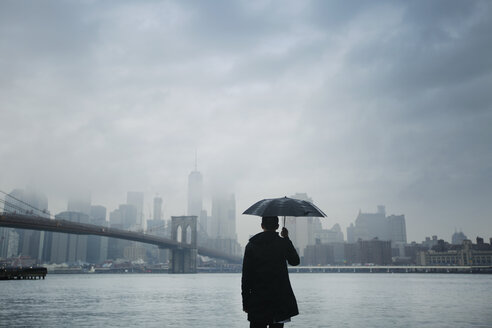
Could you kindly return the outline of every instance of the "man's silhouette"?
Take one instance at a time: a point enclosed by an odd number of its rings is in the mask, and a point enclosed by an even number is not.
[[[298,265],[300,261],[299,257],[288,236],[288,230],[283,227],[280,237],[276,231],[279,227],[278,217],[263,217],[261,226],[264,230],[250,239],[246,247],[243,261],[242,282],[242,290],[243,310],[248,313],[248,318],[251,328],[262,327],[283,327],[283,323],[290,321],[290,318],[298,314],[298,309],[296,300],[290,284],[287,267],[287,262],[291,265]]]

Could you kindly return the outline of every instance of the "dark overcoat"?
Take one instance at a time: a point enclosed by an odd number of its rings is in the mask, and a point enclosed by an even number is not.
[[[242,276],[242,292],[243,308],[248,314],[248,321],[269,323],[284,320],[299,314],[296,300],[289,279],[287,266],[287,262],[291,265],[298,265],[300,261],[299,257],[291,241],[287,238],[280,237],[276,231],[265,231],[252,237],[246,247],[243,261]]]

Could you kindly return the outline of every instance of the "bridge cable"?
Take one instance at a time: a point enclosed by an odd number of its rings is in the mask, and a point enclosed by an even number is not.
[[[0,203],[3,203],[4,205],[4,213],[16,214],[18,210],[19,214],[25,213],[23,214],[29,214],[29,210],[27,210],[24,208],[17,205],[4,200],[0,199]],[[6,209],[6,205],[9,209],[9,210]]]
[[[51,216],[51,215],[47,209],[42,210],[28,203],[13,196],[1,190],[0,189],[0,193],[2,193],[11,198],[37,211],[45,215],[49,215],[50,218]],[[8,202],[6,199],[8,197],[5,197],[5,201]]]

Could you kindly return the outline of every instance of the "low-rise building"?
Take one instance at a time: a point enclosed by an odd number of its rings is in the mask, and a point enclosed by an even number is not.
[[[332,245],[328,244],[322,244],[318,239],[316,245],[309,245],[305,248],[303,257],[302,262],[305,265],[323,265],[334,264],[334,250]]]
[[[305,248],[302,263],[305,265],[327,265],[350,264],[364,264],[387,265],[392,264],[391,249],[391,242],[375,239],[366,241],[360,240],[355,243],[332,243],[324,244],[318,241],[315,245],[309,245]]]
[[[365,264],[390,265],[392,262],[391,241],[387,241],[379,240],[376,238],[372,240],[362,240],[358,241],[359,247],[359,255],[360,263]]]
[[[456,266],[492,266],[492,247],[488,244],[483,244],[483,238],[482,243],[475,244],[474,246],[470,240],[464,240],[461,246],[462,247],[444,250],[428,250],[419,252],[417,259],[417,265],[428,265],[432,266],[436,265],[451,266],[455,265]]]

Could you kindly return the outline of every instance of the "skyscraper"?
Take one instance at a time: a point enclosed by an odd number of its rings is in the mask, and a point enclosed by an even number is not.
[[[389,226],[389,237],[392,242],[397,242],[406,244],[407,242],[406,228],[405,217],[404,215],[391,215],[387,217],[387,218]]]
[[[306,246],[315,244],[315,232],[320,232],[322,229],[322,227],[320,219],[316,217],[287,217],[286,222],[286,227],[289,231],[289,237],[298,251],[300,256],[303,256]],[[305,193],[297,193],[294,195],[290,197],[292,198],[312,202],[312,199]],[[281,218],[281,222],[284,220]]]
[[[197,216],[198,220],[198,233],[202,238],[208,236],[207,216],[206,211],[203,210],[203,178],[201,173],[197,169],[197,158],[195,153],[195,167],[193,171],[189,173],[188,182],[188,201],[187,216]]]
[[[364,213],[360,211],[355,221],[355,225],[351,225],[347,230],[347,235],[351,234],[354,238],[348,238],[349,242],[359,240],[357,239],[366,240],[370,240],[374,238],[377,238],[381,240],[389,240],[396,242],[406,243],[407,240],[406,235],[405,215],[394,215],[386,216],[385,207],[380,205],[376,213]]]
[[[391,241],[391,247],[398,250],[400,256],[404,256],[404,249],[407,242],[405,216],[403,215],[394,215],[386,216],[385,206],[379,205],[376,213],[364,213],[360,211],[355,221],[355,225],[351,224],[347,229],[347,236],[348,242],[354,242],[360,239],[365,241],[377,238],[380,240]]]
[[[195,216],[200,217],[203,205],[203,181],[202,174],[198,171],[194,170],[189,174],[188,181],[188,207],[187,216]]]
[[[14,229],[0,228],[0,257],[4,256],[8,257],[20,255],[29,256],[33,259],[41,259],[45,233],[44,231],[39,231],[19,229]],[[47,197],[43,194],[32,188],[28,188],[24,189],[15,189],[5,197],[4,211],[10,213],[17,213],[36,216],[49,217]]]
[[[138,228],[139,229],[143,229],[145,224],[144,219],[143,209],[144,205],[144,193],[142,192],[128,192],[127,195],[127,204],[130,205],[134,206],[136,210],[136,224]]]
[[[464,242],[463,241],[467,239],[467,237],[462,231],[458,232],[456,230],[452,236],[452,244],[455,245],[460,245]]]
[[[202,217],[206,218],[205,224],[208,224],[208,238],[204,246],[219,250],[232,255],[240,255],[242,252],[240,245],[237,241],[236,226],[236,208],[235,195],[231,193],[218,193],[213,196],[212,201],[212,216],[207,218],[207,212],[202,210]]]
[[[354,236],[355,240],[361,239],[362,240],[370,240],[377,237],[381,240],[390,240],[390,230],[388,225],[388,221],[386,218],[386,214],[384,206],[379,205],[377,213],[364,213],[360,211],[355,221]]]
[[[87,255],[87,262],[92,263],[101,263],[107,259],[108,243],[108,237],[95,236],[91,235],[88,236]],[[91,206],[90,217],[90,223],[100,226],[108,226],[108,222],[106,220],[106,215],[107,211],[105,206],[95,205]]]
[[[137,230],[137,209],[132,205],[124,204],[120,204],[118,209],[113,210],[110,214],[110,226],[116,228],[130,230]],[[131,246],[132,242],[125,240],[118,239],[114,238],[110,238],[108,244],[108,258],[113,259],[124,258],[124,249]]]
[[[224,238],[237,240],[236,229],[236,213],[235,194],[226,194],[224,193],[215,195],[212,200],[212,222],[210,232],[210,237],[223,239]]]
[[[161,197],[156,196],[154,199],[153,204],[153,219],[156,220],[162,220],[162,207],[163,201]]]
[[[113,227],[128,230],[136,230],[137,226],[137,210],[134,205],[124,204],[120,204],[118,209],[113,210],[110,214],[110,226]]]
[[[77,212],[85,214],[89,216],[91,212],[91,196],[90,192],[80,192],[75,195],[72,195],[69,199],[67,205],[67,211],[72,212]]]
[[[73,263],[78,261],[85,262],[87,258],[87,246],[88,236],[84,235],[79,235],[60,233],[57,232],[52,234],[51,247],[51,256],[50,261],[54,263],[65,263],[63,262]],[[89,223],[89,217],[86,213],[66,211],[60,213],[55,216],[55,220],[63,220],[80,223]]]

